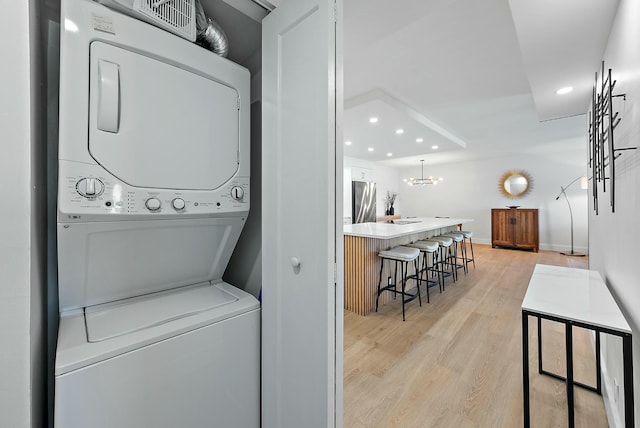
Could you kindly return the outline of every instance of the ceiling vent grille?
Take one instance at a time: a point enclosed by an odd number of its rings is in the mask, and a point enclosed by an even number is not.
[[[151,22],[162,28],[166,29],[192,41],[196,39],[195,12],[195,7],[194,0],[134,0],[134,9],[145,16]]]

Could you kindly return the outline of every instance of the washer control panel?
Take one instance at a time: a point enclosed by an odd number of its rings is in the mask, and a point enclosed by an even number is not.
[[[59,220],[72,222],[99,218],[103,219],[115,216],[136,217],[149,214],[172,217],[184,215],[223,214],[249,211],[249,177],[236,177],[217,189],[211,190],[180,190],[131,187],[110,175],[99,166],[74,162],[60,161],[58,202]]]

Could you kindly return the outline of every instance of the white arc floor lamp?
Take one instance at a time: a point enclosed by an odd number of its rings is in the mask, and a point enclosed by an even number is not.
[[[568,188],[579,180],[580,180],[581,184],[581,189],[588,189],[588,180],[586,176],[580,176],[572,181],[567,185],[563,187],[561,185],[561,192],[556,198],[557,201],[563,194],[568,205],[570,216],[571,238],[571,252],[561,252],[561,254],[569,256],[573,256],[578,257],[585,256],[585,253],[580,253],[574,252],[573,225],[573,218],[571,205],[566,193],[566,191]]]

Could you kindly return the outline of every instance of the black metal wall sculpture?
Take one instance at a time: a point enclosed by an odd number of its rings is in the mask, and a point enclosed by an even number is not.
[[[609,193],[610,204],[612,212],[615,212],[615,161],[624,151],[637,149],[638,147],[616,148],[614,142],[614,131],[620,122],[619,111],[614,111],[613,99],[621,97],[626,101],[626,94],[614,94],[616,81],[612,79],[612,71],[610,67],[606,75],[603,60],[600,79],[596,71],[592,97],[591,110],[589,116],[589,165],[591,169],[593,204],[597,216],[598,212],[598,194],[600,185],[602,193]]]

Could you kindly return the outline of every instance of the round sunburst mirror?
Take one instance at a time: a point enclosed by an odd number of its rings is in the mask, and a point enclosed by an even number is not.
[[[499,189],[503,195],[509,198],[519,198],[525,196],[532,188],[533,181],[527,172],[519,170],[511,170],[502,175],[499,181]]]

